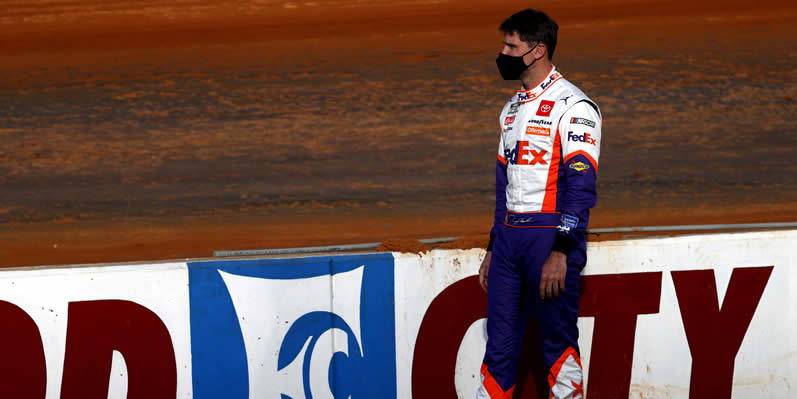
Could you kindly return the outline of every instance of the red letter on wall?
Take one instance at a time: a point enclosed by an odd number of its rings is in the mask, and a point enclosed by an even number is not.
[[[585,276],[584,281],[584,292],[581,298],[579,317],[595,316],[595,322],[591,349],[587,396],[591,399],[612,398],[627,398],[629,395],[637,319],[637,315],[659,313],[661,294],[662,271],[645,273],[601,275]]]
[[[587,276],[583,279],[584,289],[582,294],[580,316],[596,318],[593,338],[588,393],[589,398],[609,398],[628,397],[632,365],[637,314],[659,313],[662,272],[644,273]],[[479,286],[477,276],[471,276],[451,285],[437,296],[427,310],[420,328],[415,348],[412,375],[412,394],[415,399],[456,397],[454,378],[456,358],[462,338],[472,323],[486,316],[486,296]],[[547,373],[542,361],[535,321],[531,320],[524,342],[522,359],[519,365],[518,385],[514,396],[525,398],[548,398]]]
[[[487,316],[487,296],[478,284],[478,276],[471,276],[449,286],[434,299],[427,310],[419,330],[414,352],[412,370],[412,397],[416,399],[435,398],[457,398],[454,380],[456,368],[456,358],[462,340],[469,327],[478,320]]]
[[[690,398],[731,398],[735,359],[761,297],[768,282],[773,266],[768,267],[738,268],[733,271],[721,310],[718,303],[717,289],[713,270],[704,270],[672,272],[673,279],[680,308],[687,339],[692,357],[692,366],[690,386]]]
[[[0,330],[0,398],[40,399],[45,397],[46,391],[46,368],[45,357],[39,329],[33,320],[24,310],[13,304],[0,300],[0,318],[3,322],[3,326]]]
[[[154,399],[159,398],[175,398],[177,389],[176,364],[172,340],[166,327],[158,316],[147,308],[132,302],[119,300],[100,300],[96,301],[72,302],[69,305],[66,347],[61,395],[62,399],[80,399],[107,398],[113,351],[118,350],[125,359],[128,373],[128,398]]]

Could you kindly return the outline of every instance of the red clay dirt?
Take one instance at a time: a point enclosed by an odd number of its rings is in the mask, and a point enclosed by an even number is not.
[[[279,248],[383,241],[383,250],[419,250],[419,238],[462,237],[444,248],[484,247],[490,225],[497,114],[514,87],[498,79],[493,60],[500,47],[499,21],[528,3],[457,0],[431,2],[334,0],[314,2],[262,1],[171,1],[79,0],[68,2],[10,0],[0,12],[0,267],[209,257],[214,250]],[[797,7],[791,2],[683,2],[612,0],[608,2],[551,1],[544,7],[560,24],[560,41],[553,60],[565,76],[586,91],[601,106],[605,118],[599,179],[600,200],[592,215],[591,227],[797,221],[797,165],[791,160],[797,148],[794,71],[797,64]]]

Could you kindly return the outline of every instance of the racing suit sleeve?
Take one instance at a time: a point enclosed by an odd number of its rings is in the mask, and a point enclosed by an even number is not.
[[[601,137],[601,117],[597,109],[588,102],[582,101],[572,106],[562,117],[558,125],[563,159],[561,166],[564,170],[564,192],[557,204],[557,210],[562,214],[560,224],[557,228],[557,235],[554,243],[553,250],[567,254],[579,241],[584,239],[589,219],[590,208],[594,207],[597,201],[596,184]]]
[[[496,164],[496,172],[495,189],[496,195],[494,224],[490,232],[490,240],[486,251],[491,251],[492,249],[495,238],[495,225],[503,224],[506,216],[506,187],[508,183],[507,176],[507,160],[505,159],[503,133],[499,142],[497,161]]]

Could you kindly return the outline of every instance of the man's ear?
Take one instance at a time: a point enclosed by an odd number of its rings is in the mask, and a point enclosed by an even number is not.
[[[544,42],[540,42],[533,51],[532,53],[536,59],[541,59],[547,55],[547,46]]]

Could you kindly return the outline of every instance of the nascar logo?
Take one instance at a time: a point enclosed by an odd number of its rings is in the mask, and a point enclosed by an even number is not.
[[[571,124],[580,124],[588,126],[593,128],[597,126],[595,122],[588,119],[583,118],[573,117],[570,121]]]

